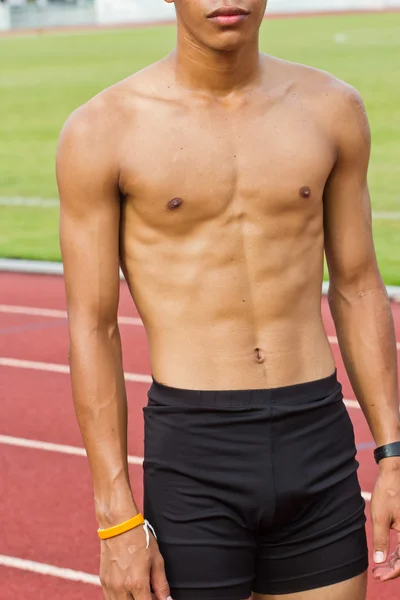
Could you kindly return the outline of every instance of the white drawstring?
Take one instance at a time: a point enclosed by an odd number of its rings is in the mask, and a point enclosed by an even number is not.
[[[149,529],[157,541],[157,537],[153,527],[152,526],[146,519],[143,525],[143,528],[145,532],[146,536],[146,549],[148,549],[150,545],[150,536]]]

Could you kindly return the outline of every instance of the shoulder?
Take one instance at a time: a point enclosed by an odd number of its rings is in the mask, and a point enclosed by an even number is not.
[[[352,86],[328,72],[300,64],[274,59],[282,78],[286,81],[290,95],[296,97],[304,114],[319,125],[339,153],[341,149],[351,148],[368,151],[371,141],[370,129],[365,107],[363,100],[359,92]]]
[[[356,146],[368,150],[371,143],[371,134],[369,122],[364,102],[362,97],[358,90],[352,86],[340,80],[333,78],[327,97],[327,111],[329,111],[332,130],[339,145]]]
[[[125,84],[121,82],[101,92],[72,112],[64,124],[60,134],[56,157],[56,172],[59,185],[69,188],[79,185],[92,186],[96,182],[100,185],[117,185],[119,174],[119,154],[118,150],[123,129],[123,88]]]
[[[98,154],[106,147],[109,156],[111,147],[115,154],[127,131],[132,131],[140,118],[140,114],[144,106],[152,100],[157,99],[156,90],[159,85],[161,68],[159,63],[155,63],[100,92],[84,104],[76,109],[67,119],[61,131],[59,142],[59,151],[72,146],[78,146],[81,152],[90,150]]]
[[[339,156],[358,156],[359,160],[368,159],[371,143],[371,132],[366,110],[362,96],[356,88],[324,71],[313,70],[310,76],[314,83],[315,96],[319,104],[320,116],[326,130],[334,143]]]
[[[297,95],[300,100],[306,101],[312,110],[317,111],[317,106],[327,117],[331,115],[333,119],[338,117],[348,119],[362,120],[366,118],[365,107],[361,95],[354,87],[326,71],[309,66],[272,57],[267,57],[269,63],[268,67],[272,70],[277,80],[286,84],[292,93]]]
[[[341,129],[345,130],[347,127],[358,128],[365,133],[369,130],[367,116],[363,98],[356,88],[340,79],[327,72],[314,69],[310,69],[309,77],[312,82],[312,88],[320,102],[328,121],[336,130]]]
[[[115,138],[118,133],[118,129],[121,125],[123,109],[123,88],[127,85],[121,82],[101,92],[79,107],[71,113],[64,124],[60,134],[59,147],[62,149],[71,146],[79,145],[80,149],[89,148],[95,148],[99,149],[98,144],[107,141],[107,145]]]
[[[301,97],[305,98],[315,112],[319,116],[335,137],[351,132],[357,131],[367,142],[370,136],[368,120],[364,103],[361,95],[356,88],[328,72],[311,67],[294,63],[290,63],[294,81]]]

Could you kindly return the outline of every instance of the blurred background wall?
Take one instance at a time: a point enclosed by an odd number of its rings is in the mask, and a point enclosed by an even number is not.
[[[174,8],[172,4],[167,4],[161,0],[96,0],[0,0],[0,29],[37,28],[57,26],[86,25],[131,22],[169,21],[175,18]],[[269,13],[276,13],[357,10],[387,10],[393,8],[400,7],[400,0],[269,0]]]

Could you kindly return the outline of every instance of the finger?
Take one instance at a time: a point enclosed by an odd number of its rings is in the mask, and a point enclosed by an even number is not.
[[[164,562],[160,554],[155,560],[151,572],[151,583],[157,600],[172,600],[170,593],[170,589],[166,575],[165,569]]]
[[[387,559],[389,553],[390,541],[390,522],[386,519],[375,518],[373,521],[374,549],[374,560],[376,564],[383,564]]]
[[[396,569],[397,563],[400,559],[399,546],[394,553],[389,556],[388,560],[384,563],[375,567],[373,570],[373,575],[375,579],[383,580],[387,577],[391,576]]]
[[[400,575],[400,563],[399,546],[391,556],[390,565],[390,570],[385,574],[381,577],[381,581],[387,581],[398,578]]]
[[[395,550],[392,556],[395,560],[400,559],[400,545],[398,545]]]
[[[391,566],[389,570],[386,571],[386,573],[382,573],[380,580],[383,582],[385,582],[396,579],[400,577],[400,559],[396,559],[395,563]]]
[[[392,572],[392,568],[390,564],[390,563],[387,562],[383,564],[373,568],[372,574],[373,573],[374,580],[381,580]]]

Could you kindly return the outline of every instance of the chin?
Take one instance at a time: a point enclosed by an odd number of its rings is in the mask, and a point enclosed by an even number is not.
[[[238,50],[242,47],[245,46],[248,41],[247,36],[243,36],[240,32],[231,31],[229,32],[223,32],[220,34],[207,41],[209,48],[216,51],[233,51]]]

